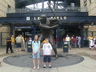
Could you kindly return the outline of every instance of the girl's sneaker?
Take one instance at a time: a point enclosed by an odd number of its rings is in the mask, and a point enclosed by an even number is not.
[[[37,67],[38,71],[40,68],[41,67]]]
[[[36,68],[37,67],[33,67],[34,71]]]

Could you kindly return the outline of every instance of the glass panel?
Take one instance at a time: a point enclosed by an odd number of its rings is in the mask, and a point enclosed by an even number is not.
[[[37,3],[26,6],[26,8],[28,8],[32,10],[38,10],[42,9],[42,2],[38,3]],[[59,2],[55,1],[56,6],[55,4],[56,7],[57,5],[59,10],[60,9],[64,8],[63,3],[64,5],[63,1],[57,1]],[[47,1],[45,1],[44,4],[44,9],[48,9],[49,8],[47,3],[49,2]],[[54,6],[54,2],[52,1],[51,0],[51,5],[49,6],[53,7]]]

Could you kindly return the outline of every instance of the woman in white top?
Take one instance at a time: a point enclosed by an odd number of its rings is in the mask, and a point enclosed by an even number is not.
[[[70,42],[70,38],[67,34],[66,39],[67,42],[68,40],[68,46],[71,50]]]

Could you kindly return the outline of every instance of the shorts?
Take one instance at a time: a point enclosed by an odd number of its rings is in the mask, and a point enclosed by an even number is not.
[[[21,48],[21,43],[17,43],[16,46],[16,48]]]
[[[39,59],[40,57],[40,51],[39,51],[34,55],[32,52],[32,58],[35,59]]]
[[[43,59],[44,62],[46,62],[50,63],[51,61],[51,56],[49,55],[45,55]]]

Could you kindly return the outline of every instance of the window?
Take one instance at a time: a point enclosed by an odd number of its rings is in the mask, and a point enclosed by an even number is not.
[[[8,7],[7,12],[10,13],[11,7],[9,4]]]

